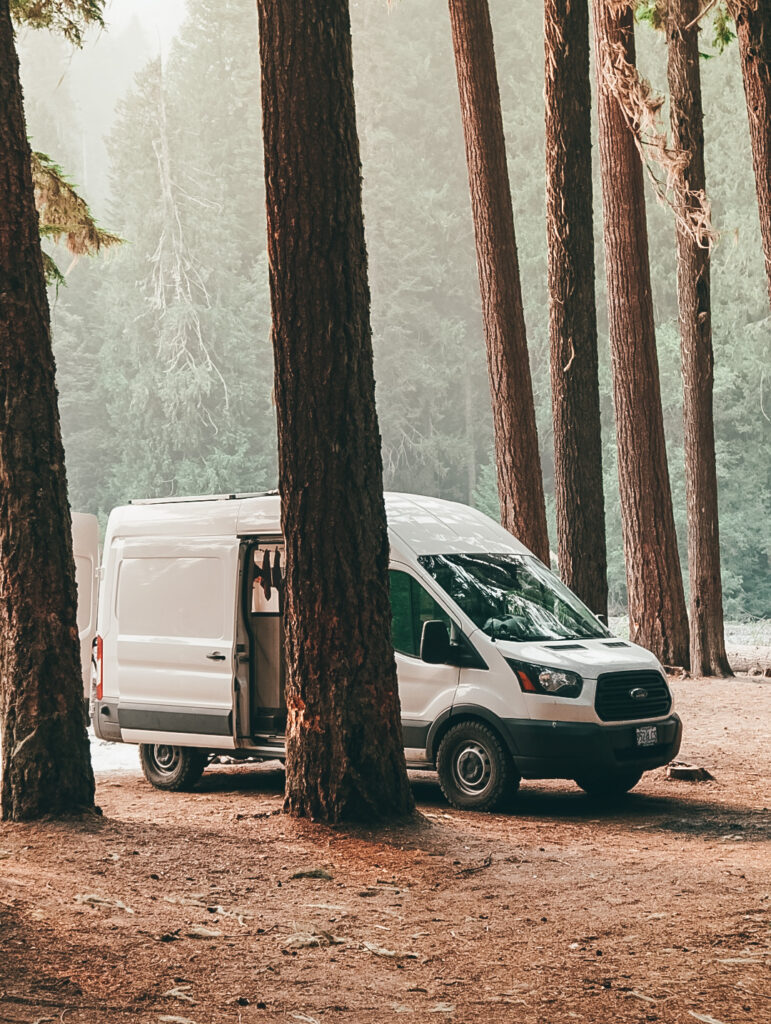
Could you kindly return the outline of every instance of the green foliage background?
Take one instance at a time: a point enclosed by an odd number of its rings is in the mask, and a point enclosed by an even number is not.
[[[102,221],[128,241],[105,262],[77,265],[55,303],[55,341],[72,506],[101,513],[133,496],[254,490],[276,486],[276,466],[261,148],[258,56],[254,0],[188,0],[188,16],[165,65],[149,60],[118,106],[111,134],[109,203],[99,210]],[[352,0],[353,37],[379,407],[387,488],[433,493],[496,510],[490,409],[460,115],[445,0]],[[771,336],[743,92],[735,44],[703,64],[708,183],[721,240],[713,264],[716,423],[726,612],[730,618],[770,615]],[[546,489],[553,509],[545,242],[542,7],[525,1],[491,0]],[[670,214],[651,201],[649,223],[665,419],[678,528],[684,542],[685,510],[673,225]],[[606,326],[599,183],[595,197],[606,500],[612,605],[621,610],[625,597]],[[60,79],[54,88],[47,63],[28,43],[24,64],[30,129],[35,144],[56,152],[62,161],[83,126],[75,123]],[[661,88],[666,84],[664,39],[643,25],[638,30],[641,67]],[[711,30],[705,30],[703,48],[710,53]]]

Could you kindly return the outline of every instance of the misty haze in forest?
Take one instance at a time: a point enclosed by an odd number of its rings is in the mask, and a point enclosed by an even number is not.
[[[61,410],[72,508],[101,515],[132,497],[261,490],[276,487],[276,453],[261,141],[257,25],[253,0],[189,0],[174,37],[134,17],[92,35],[81,53],[46,32],[19,33],[27,120],[33,146],[55,159],[88,199],[103,226],[126,239],[118,251],[73,265],[67,252],[53,251],[67,284],[51,297]],[[490,400],[458,95],[445,0],[360,0],[352,5],[357,114],[362,156],[378,404],[387,487],[469,502],[497,516]],[[735,43],[718,55],[706,31],[702,64],[708,189],[721,239],[713,257],[714,396],[726,618],[767,617],[771,601],[769,529],[771,444],[770,326],[744,97]],[[551,541],[554,536],[544,181],[543,32],[539,5],[491,0]],[[663,401],[676,519],[686,565],[681,393],[673,216],[650,196],[648,214]],[[601,206],[596,175],[594,196],[606,504],[611,608],[623,610],[625,590],[605,309]],[[666,87],[665,39],[644,25],[637,31],[641,69],[662,92]]]

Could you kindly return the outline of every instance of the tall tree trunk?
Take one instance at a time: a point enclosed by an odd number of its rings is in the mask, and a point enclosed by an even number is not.
[[[367,267],[361,201],[361,174],[355,114],[348,0],[258,0],[270,281],[273,320],[282,522],[288,556],[285,610],[287,667],[287,774],[285,808],[295,814],[326,820],[380,818],[410,812],[414,806],[405,768],[388,593],[388,541],[383,497],[380,441],[375,406]]]
[[[448,0],[464,132],[492,400],[499,496],[503,525],[548,565],[550,560],[541,469],[514,226],[492,32],[487,0]]]
[[[596,614],[607,615],[608,587],[603,490],[593,232],[591,146],[591,103],[588,0],[545,0],[546,179],[551,379],[554,434],[555,480],[559,568],[562,579]]]
[[[472,503],[477,481],[477,457],[476,430],[477,414],[470,360],[466,357],[463,387],[464,391],[465,430],[468,454],[467,459],[467,499],[468,505]]]
[[[620,53],[631,66],[635,63],[634,20],[631,6],[622,7],[614,0],[594,0],[594,31],[598,80],[599,138],[604,215],[604,234],[610,339],[618,453],[618,465],[631,639],[652,650],[665,665],[689,665],[688,624],[673,513],[665,444],[651,288],[642,164],[630,129],[606,77],[605,64],[608,54]]]
[[[735,20],[739,44],[752,148],[769,298],[771,304],[771,3],[767,0],[730,0],[729,9]]]
[[[2,713],[2,817],[14,821],[93,809],[94,783],[84,716],[80,654],[76,622],[76,592],[69,509],[57,404],[47,302],[20,83],[8,0],[0,0],[0,297],[0,658]]]
[[[689,225],[689,214],[697,208],[706,188],[703,123],[699,60],[698,19],[702,0],[669,0],[667,19],[668,63],[671,123],[674,148],[688,156],[688,163],[676,185],[679,314],[684,397],[683,401],[690,589],[690,652],[692,673],[697,676],[732,675],[725,650],[720,562],[717,483],[713,418],[713,361],[710,290],[710,240],[705,234],[698,239]]]

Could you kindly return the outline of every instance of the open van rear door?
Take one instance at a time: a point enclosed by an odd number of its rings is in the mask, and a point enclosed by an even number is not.
[[[98,548],[99,534],[97,517],[91,514],[73,513],[72,522],[73,552],[74,556],[78,596],[77,613],[77,625],[79,634],[84,697],[88,699],[90,691],[91,661],[92,642],[96,633]]]

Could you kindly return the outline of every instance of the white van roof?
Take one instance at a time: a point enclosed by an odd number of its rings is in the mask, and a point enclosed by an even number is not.
[[[487,515],[466,505],[428,496],[393,493],[386,493],[386,509],[390,531],[415,554],[467,553],[478,552],[528,554],[528,549]]]
[[[219,495],[139,501],[112,510],[108,527],[110,537],[191,536],[280,535],[280,499],[276,493]],[[402,548],[413,555],[474,552],[529,554],[528,550],[497,523],[483,513],[463,504],[426,496],[387,492],[385,498],[392,550],[397,556]]]

